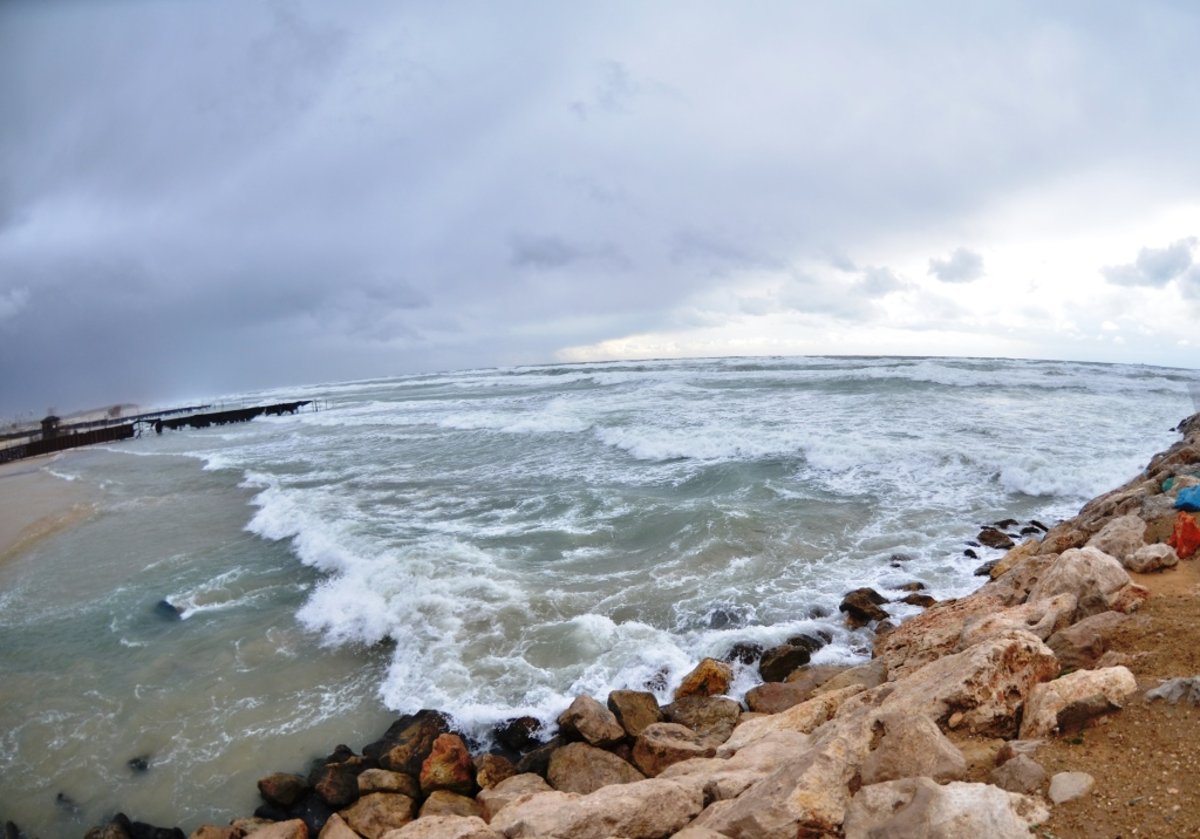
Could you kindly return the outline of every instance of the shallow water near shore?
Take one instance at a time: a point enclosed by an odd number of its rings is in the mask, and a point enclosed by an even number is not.
[[[181,431],[61,456],[45,468],[90,488],[100,512],[0,566],[0,815],[43,837],[75,835],[119,808],[140,819],[190,828],[254,810],[254,779],[276,769],[296,771],[341,741],[357,748],[381,732],[395,712],[440,707],[478,736],[499,720],[526,713],[548,720],[577,693],[653,685],[663,700],[695,661],[744,641],[772,645],[802,630],[825,628],[835,637],[816,660],[849,662],[868,655],[870,635],[848,632],[836,616],[841,594],[862,584],[888,591],[915,578],[939,598],[964,594],[979,583],[963,550],[982,524],[1004,518],[1054,520],[1137,473],[1151,455],[1178,439],[1169,429],[1190,412],[1198,373],[1155,368],[1028,361],[815,358],[709,360],[576,365],[462,372],[276,391],[250,397],[320,399],[324,410],[221,428]],[[183,615],[172,621],[157,604],[165,598]],[[754,682],[750,670],[739,673],[738,693]],[[898,618],[916,608],[890,606]]]

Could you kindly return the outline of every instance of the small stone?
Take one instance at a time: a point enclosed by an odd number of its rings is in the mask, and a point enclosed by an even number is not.
[[[1020,754],[993,770],[989,777],[992,783],[1010,792],[1029,794],[1036,792],[1046,780],[1047,774],[1043,767],[1026,755]]]
[[[961,712],[953,712],[947,720],[947,726],[951,729],[957,729],[962,723],[964,719],[964,714]]]
[[[1059,804],[1079,798],[1091,792],[1095,784],[1095,779],[1091,775],[1081,772],[1061,772],[1056,774],[1051,778],[1049,790],[1049,798],[1055,804]]]

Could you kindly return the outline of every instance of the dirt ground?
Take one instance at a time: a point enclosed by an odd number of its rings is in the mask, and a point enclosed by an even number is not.
[[[1147,575],[1131,574],[1135,581],[1151,590],[1152,596],[1118,633],[1110,649],[1130,656],[1126,664],[1137,678],[1139,691],[1121,711],[1096,721],[1086,729],[1048,740],[1032,756],[1050,775],[1065,771],[1083,771],[1095,777],[1096,786],[1088,796],[1053,807],[1051,819],[1034,833],[1044,839],[1106,839],[1200,837],[1200,709],[1183,703],[1174,707],[1161,700],[1147,704],[1142,695],[1168,678],[1200,675],[1200,561],[1193,559],[1163,573]]]

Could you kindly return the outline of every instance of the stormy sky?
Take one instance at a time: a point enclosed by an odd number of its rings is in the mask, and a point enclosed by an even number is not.
[[[910,354],[1038,357],[1195,366],[1200,337],[1200,7],[1191,2],[631,2],[294,2],[290,0],[8,0],[0,5],[0,416],[464,367],[643,357],[749,354]]]

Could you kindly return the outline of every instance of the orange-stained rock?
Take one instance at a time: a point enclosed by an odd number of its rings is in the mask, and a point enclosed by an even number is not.
[[[1195,515],[1180,510],[1176,518],[1173,533],[1168,541],[1169,545],[1175,549],[1176,553],[1180,559],[1187,559],[1192,557],[1200,546],[1200,527],[1197,523]]]
[[[684,679],[673,695],[675,699],[687,696],[712,696],[723,695],[728,691],[732,678],[732,670],[730,665],[712,658],[704,658]]]
[[[464,795],[473,795],[475,784],[474,765],[468,749],[461,737],[455,734],[441,734],[433,742],[431,753],[422,763],[419,780],[422,792],[427,795],[436,790],[446,790]]]

